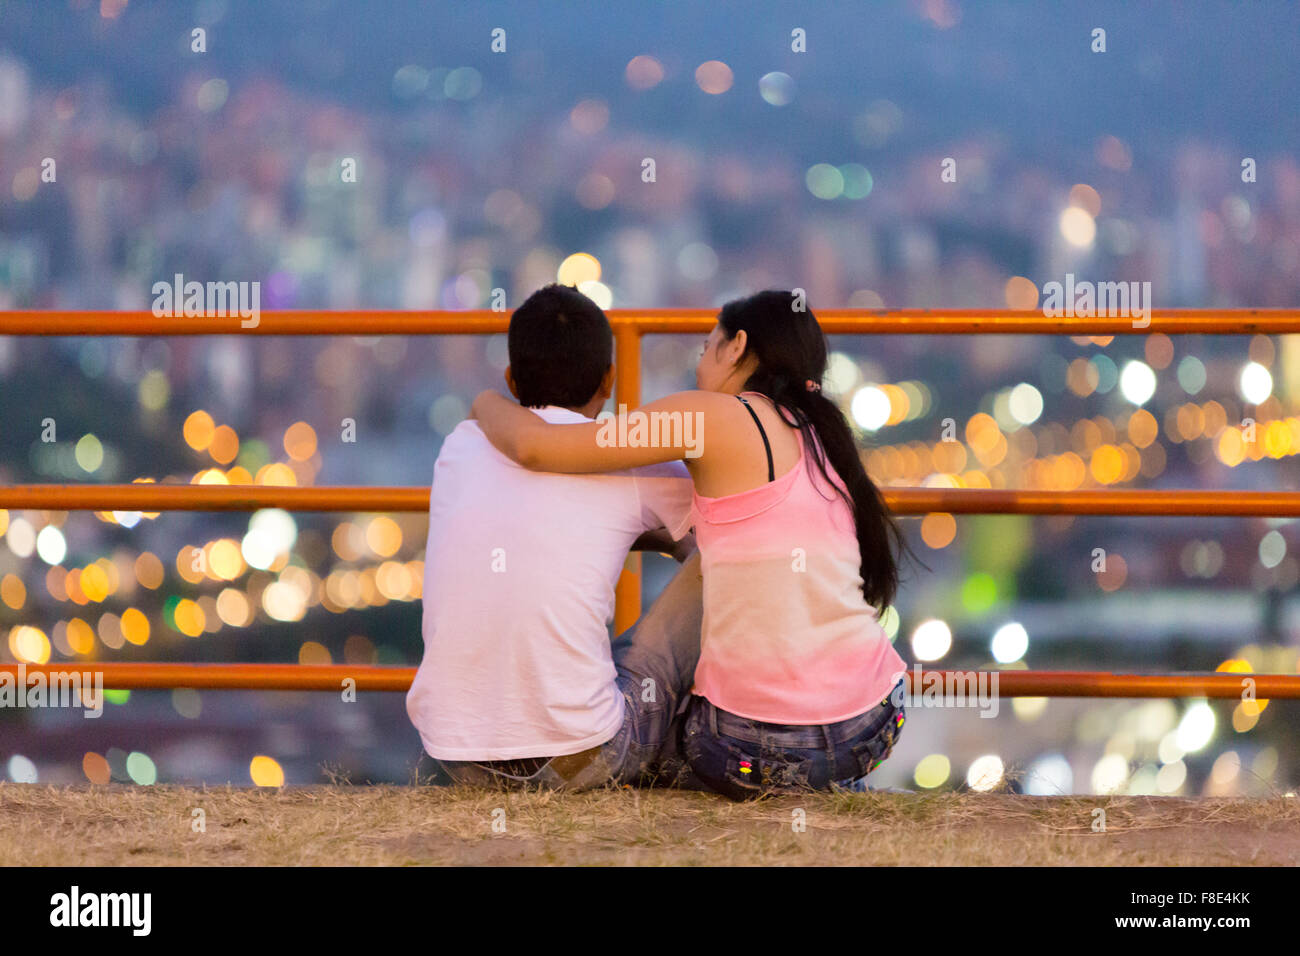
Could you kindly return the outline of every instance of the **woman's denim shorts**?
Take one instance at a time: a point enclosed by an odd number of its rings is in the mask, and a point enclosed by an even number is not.
[[[889,756],[901,732],[905,717],[901,681],[878,705],[855,717],[829,725],[780,725],[743,718],[720,709],[701,696],[692,697],[684,729],[686,756],[694,773],[707,787],[738,800],[775,792],[795,792],[803,790],[865,789],[864,778]]]

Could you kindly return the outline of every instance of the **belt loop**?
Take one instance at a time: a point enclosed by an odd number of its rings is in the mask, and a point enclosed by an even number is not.
[[[707,709],[709,729],[711,734],[715,738],[719,736],[716,707],[706,698],[703,699]]]
[[[828,764],[833,775],[835,769],[835,742],[833,738],[831,725],[821,725],[821,729],[824,737]]]

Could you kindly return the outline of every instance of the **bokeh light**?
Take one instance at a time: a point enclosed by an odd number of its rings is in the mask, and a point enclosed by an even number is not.
[[[947,654],[952,645],[952,635],[947,623],[938,619],[931,619],[923,622],[914,630],[911,640],[913,655],[919,661],[937,661]]]
[[[759,79],[759,88],[762,99],[770,105],[778,107],[788,105],[794,97],[794,81],[788,74],[779,71],[767,73]]]
[[[943,754],[931,754],[924,757],[918,762],[914,771],[913,778],[916,784],[923,789],[934,789],[941,786],[947,782],[951,773],[951,765],[947,756]]]
[[[985,792],[993,790],[1002,782],[1004,771],[1004,766],[1001,758],[996,755],[984,755],[975,759],[969,767],[966,779],[967,785],[973,790],[979,792]]]
[[[285,782],[284,772],[279,763],[271,757],[263,755],[256,755],[250,762],[249,773],[254,786],[278,788],[283,786]]]
[[[712,59],[701,64],[695,71],[695,79],[700,89],[707,93],[715,95],[724,93],[730,89],[734,81],[732,70],[726,63]]]
[[[991,650],[995,660],[1000,663],[1005,664],[1021,660],[1028,648],[1028,635],[1023,625],[1018,622],[1010,622],[999,627],[992,637]]]

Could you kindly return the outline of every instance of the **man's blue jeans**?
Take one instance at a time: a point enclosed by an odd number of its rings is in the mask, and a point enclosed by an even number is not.
[[[839,788],[865,790],[865,777],[890,755],[904,723],[901,683],[875,707],[856,717],[830,725],[779,725],[750,720],[719,709],[703,697],[692,697],[685,726],[685,752],[695,776],[711,789],[740,801],[766,793]]]
[[[453,782],[466,785],[560,789],[586,789],[609,784],[656,784],[698,789],[680,750],[682,713],[699,657],[702,622],[702,583],[699,553],[695,553],[684,564],[639,621],[612,642],[611,651],[625,705],[623,725],[611,740],[575,755],[514,761],[437,761]]]

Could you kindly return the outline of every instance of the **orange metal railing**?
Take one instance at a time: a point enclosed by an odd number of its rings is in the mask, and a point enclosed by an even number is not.
[[[47,682],[74,671],[102,674],[103,686],[110,689],[169,689],[174,688],[308,691],[338,691],[348,686],[358,691],[407,691],[416,671],[414,667],[276,664],[207,664],[76,661],[43,665],[0,663],[0,673],[46,674]],[[1105,697],[1150,698],[1189,696],[1239,700],[1243,695],[1243,681],[1250,678],[1252,695],[1258,700],[1300,698],[1300,676],[1230,673],[1145,675],[1092,672],[997,670],[997,697]],[[945,686],[964,686],[970,672],[923,669],[922,675],[950,675]],[[914,685],[914,672],[908,672],[909,685]]]
[[[428,509],[428,487],[359,486],[291,487],[240,485],[143,484],[65,485],[52,484],[0,486],[0,508],[62,511],[75,510],[142,512],[173,511],[251,511],[267,507],[299,512],[422,512]],[[1300,516],[1300,492],[1112,489],[1077,491],[1001,490],[930,488],[882,488],[882,493],[891,509],[900,514],[927,514],[933,512],[992,514],[1175,516]]]
[[[19,311],[0,313],[0,335],[84,336],[261,335],[350,335],[492,334],[507,331],[508,315],[491,311],[440,312],[284,310],[262,314],[254,328],[243,328],[240,317],[156,317],[151,312]],[[1040,313],[999,310],[817,310],[818,320],[827,334],[1059,334],[1077,336],[1128,334],[1300,334],[1300,310],[1218,310],[1152,310],[1149,321],[1138,326],[1128,317],[1046,317]],[[427,506],[427,488],[212,486],[143,483],[128,485],[41,485],[0,487],[0,508],[137,511],[190,510],[238,511],[269,507],[300,511],[423,511]],[[1166,516],[1300,516],[1300,492],[1159,491],[1124,489],[1067,492],[1004,490],[886,488],[885,499],[897,513],[1098,514]],[[93,663],[110,687],[205,687],[302,690],[337,689],[345,676],[356,680],[358,689],[403,690],[409,685],[412,669],[329,666],[226,664],[201,665]],[[1118,675],[1095,672],[999,671],[1003,696],[1241,696],[1242,675]],[[640,405],[640,348],[642,334],[705,334],[714,326],[714,310],[610,310],[615,337],[616,404]],[[618,586],[615,626],[621,630],[635,621],[641,606],[639,555],[632,555]],[[1259,698],[1300,697],[1300,675],[1251,675]]]

